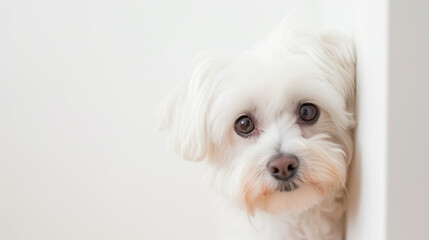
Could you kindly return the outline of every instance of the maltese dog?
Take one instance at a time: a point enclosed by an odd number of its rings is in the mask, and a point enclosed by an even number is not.
[[[206,52],[198,56],[192,74],[167,100],[161,109],[160,127],[169,131],[169,143],[185,159],[205,162],[204,175],[210,176],[223,201],[218,201],[221,209],[222,239],[288,240],[305,239],[324,240],[333,239],[338,240],[344,238],[344,222],[347,170],[353,155],[353,142],[355,91],[355,54],[352,41],[337,32],[317,32],[298,25],[286,18],[262,43],[234,57],[214,52]]]

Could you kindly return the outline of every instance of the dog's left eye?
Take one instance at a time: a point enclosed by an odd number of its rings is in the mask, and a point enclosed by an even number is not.
[[[308,103],[306,103],[301,105],[299,110],[300,120],[308,124],[313,124],[317,120],[319,113],[318,109],[314,104]]]
[[[254,129],[254,125],[252,120],[247,116],[240,116],[235,122],[235,126],[234,128],[237,134],[243,137],[248,137],[248,136]]]

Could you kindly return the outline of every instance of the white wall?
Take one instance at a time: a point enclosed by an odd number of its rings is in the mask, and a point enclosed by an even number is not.
[[[355,0],[354,5],[354,36],[357,55],[357,111],[356,116],[358,124],[356,131],[356,157],[352,164],[349,182],[349,208],[347,214],[347,240],[385,240],[386,174],[386,129],[387,117],[388,55],[388,4],[387,0]]]
[[[199,183],[196,164],[181,161],[165,147],[165,135],[154,131],[149,120],[165,93],[187,76],[193,57],[197,52],[212,47],[236,52],[254,43],[266,35],[291,8],[298,7],[308,10],[316,26],[328,25],[349,30],[347,23],[343,18],[348,16],[341,1],[298,0],[244,1],[167,1],[118,1],[87,0],[67,1],[43,0],[37,1],[7,0],[0,3],[0,239],[44,239],[215,239],[218,224],[210,200],[210,194]]]
[[[356,141],[357,151],[350,182],[350,205],[348,213],[348,239],[384,240],[421,239],[429,239],[429,227],[427,219],[429,212],[429,190],[428,186],[429,180],[427,154],[429,111],[427,96],[429,89],[429,34],[428,30],[429,16],[429,3],[417,0],[404,1],[396,0],[355,0],[355,40],[358,58],[357,75],[358,125]]]
[[[429,85],[429,2],[425,1],[413,0],[408,1],[390,0],[389,11],[389,68],[387,134],[387,180],[386,239],[392,240],[411,239],[429,239],[429,185],[429,159],[428,155],[429,117],[428,95]]]

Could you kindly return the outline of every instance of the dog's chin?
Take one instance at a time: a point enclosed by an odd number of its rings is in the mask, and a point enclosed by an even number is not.
[[[268,187],[263,191],[256,189],[245,192],[244,199],[244,204],[249,215],[254,216],[256,210],[268,213],[275,214],[283,212],[287,212],[291,214],[299,213],[303,211],[307,210],[319,202],[323,199],[323,193],[317,189],[308,184],[303,184],[299,185],[287,182],[278,184],[275,188]]]
[[[254,179],[258,177],[251,177],[248,175],[245,175],[249,177],[244,179],[240,198],[248,213],[252,216],[254,216],[256,210],[274,214],[280,212],[299,213],[313,206],[323,198],[324,193],[320,191],[322,189],[315,187],[296,176],[286,181],[271,178],[273,176],[266,176],[266,178],[258,178],[262,181],[255,182]]]

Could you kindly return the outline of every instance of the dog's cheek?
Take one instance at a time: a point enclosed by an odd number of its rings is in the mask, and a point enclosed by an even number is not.
[[[244,171],[241,176],[240,194],[239,198],[244,206],[249,215],[254,216],[255,211],[256,207],[258,201],[261,201],[261,198],[266,198],[271,192],[267,183],[267,182],[262,181],[262,178],[258,178],[258,169],[254,166],[248,168]]]
[[[324,144],[316,148],[311,151],[311,157],[308,157],[306,162],[307,168],[303,175],[306,182],[311,185],[316,189],[320,191],[322,195],[327,196],[338,189],[345,188],[346,177],[347,173],[347,169],[345,161],[345,154],[333,144]]]

